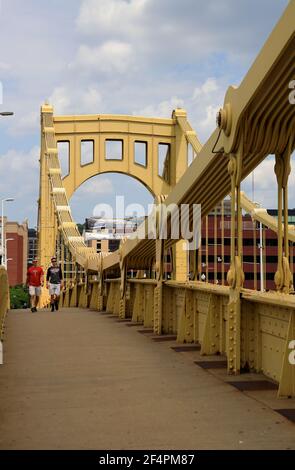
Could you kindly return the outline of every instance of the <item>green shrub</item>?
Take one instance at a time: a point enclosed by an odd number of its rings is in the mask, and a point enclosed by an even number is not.
[[[18,286],[10,287],[10,308],[13,309],[25,309],[29,307],[29,296],[28,289],[26,286],[20,285]]]

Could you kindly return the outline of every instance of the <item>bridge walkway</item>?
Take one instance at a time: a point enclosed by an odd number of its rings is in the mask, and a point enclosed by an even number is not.
[[[295,425],[274,411],[271,407],[290,408],[291,400],[275,400],[275,391],[244,393],[226,383],[221,372],[211,373],[193,364],[200,357],[198,352],[175,353],[170,347],[177,345],[173,341],[156,343],[147,335],[137,334],[138,327],[131,328],[113,318],[94,311],[77,309],[65,309],[54,314],[44,310],[34,314],[29,311],[10,311],[6,322],[5,363],[0,369],[0,449],[234,449],[295,449]]]

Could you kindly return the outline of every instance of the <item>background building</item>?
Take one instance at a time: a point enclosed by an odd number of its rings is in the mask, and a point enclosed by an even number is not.
[[[98,254],[99,252],[106,253],[116,251],[119,247],[121,239],[133,233],[144,220],[143,216],[139,218],[135,217],[131,217],[123,219],[87,218],[85,224],[85,229],[83,235],[86,243],[91,247],[95,248]]]
[[[5,240],[9,240],[7,243],[7,268],[10,286],[25,284],[26,280],[27,268],[28,242],[28,226],[26,221],[21,224],[17,222],[7,220],[7,218],[4,218],[4,224]]]
[[[28,265],[32,264],[33,261],[36,257],[37,259],[37,233],[36,229],[28,229]]]
[[[277,234],[266,227],[262,227],[262,239],[260,239],[260,224],[252,220],[251,215],[244,215],[242,220],[243,224],[243,268],[245,276],[244,288],[260,290],[261,266],[263,271],[263,287],[267,290],[275,290],[274,276],[277,270],[278,256],[278,247]],[[202,245],[201,254],[202,272],[206,277],[209,282],[221,284],[223,277],[226,285],[226,276],[230,266],[230,255],[231,219],[229,202],[225,201],[224,214],[224,239],[222,239],[223,234],[222,227],[222,218],[220,209],[208,215],[208,226],[206,229],[206,222],[202,223]],[[290,245],[290,264],[291,272],[294,273],[295,254],[292,242]],[[295,208],[289,211],[289,224],[293,224],[295,220]],[[277,216],[277,210],[268,210],[269,214],[275,217]],[[260,261],[260,245],[262,245],[262,267]],[[207,244],[208,250],[205,249]]]

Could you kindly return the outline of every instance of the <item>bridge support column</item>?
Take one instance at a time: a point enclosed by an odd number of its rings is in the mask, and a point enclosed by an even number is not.
[[[231,265],[227,277],[227,281],[230,287],[230,292],[228,310],[227,332],[228,340],[227,356],[228,362],[228,373],[236,375],[240,373],[240,359],[241,339],[240,335],[241,323],[241,302],[240,295],[244,280],[244,276],[242,264],[243,245],[242,218],[242,213],[240,199],[240,190],[243,152],[243,145],[241,145],[237,154],[230,154],[230,159],[228,167],[228,171],[231,179]]]
[[[122,251],[120,251],[120,267],[121,275],[120,294],[119,315],[120,320],[121,319],[125,319],[126,317],[126,302],[127,282],[127,264],[126,260],[123,256]]]
[[[278,268],[275,277],[275,283],[278,292],[285,293],[290,293],[293,283],[292,275],[289,264],[289,249],[288,226],[288,181],[291,170],[291,164],[290,164],[292,148],[292,141],[290,137],[289,142],[284,152],[276,155],[275,171],[278,187]],[[282,224],[282,216],[284,213],[284,230]]]
[[[154,330],[155,334],[160,335],[162,334],[163,314],[163,285],[164,263],[164,241],[159,236],[156,242],[156,273],[157,285],[154,291]]]
[[[104,278],[104,273],[102,267],[102,258],[100,261],[100,268],[98,272],[99,279],[98,292],[97,301],[97,305],[96,307],[99,312],[102,312],[104,309],[104,291],[105,287]]]
[[[55,247],[57,230],[57,226],[53,201],[51,195],[52,189],[50,184],[49,173],[50,169],[48,165],[48,154],[46,153],[45,128],[52,128],[54,131],[53,122],[53,108],[47,104],[41,107],[41,143],[40,166],[40,182],[38,208],[38,251],[39,263],[46,270],[50,264],[50,258],[55,254]],[[48,300],[48,296],[42,296],[41,303],[45,305]]]
[[[77,284],[78,280],[77,273],[77,266],[74,259],[72,259],[72,264],[71,264],[74,275],[72,279],[71,278],[70,290],[71,294],[70,295],[70,300],[69,307],[73,308],[77,307],[78,299],[78,288]]]
[[[188,166],[188,148],[187,133],[194,133],[188,125],[187,120],[187,112],[183,109],[176,109],[173,113],[173,118],[175,118],[177,123],[175,127],[175,143],[176,155],[175,168],[171,168],[172,172],[171,176],[173,183],[176,185],[185,172]],[[174,276],[173,276],[176,281],[184,282],[187,280],[188,268],[188,260],[187,251],[183,249],[184,241],[180,241],[175,244],[174,250]]]
[[[199,320],[198,315],[199,315],[197,302],[197,298],[195,292],[187,287],[185,288],[183,308],[180,321],[179,326],[177,337],[177,343],[199,343]]]
[[[211,355],[216,354],[220,352],[220,311],[219,300],[215,294],[211,294],[209,299],[205,325],[203,339],[201,347],[201,355]]]

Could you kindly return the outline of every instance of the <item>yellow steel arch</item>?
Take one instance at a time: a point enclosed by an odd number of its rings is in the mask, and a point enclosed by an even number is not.
[[[90,180],[96,176],[108,174],[119,174],[123,175],[128,176],[133,179],[142,184],[153,197],[155,198],[156,196],[148,185],[142,180],[132,174],[126,174],[125,172],[116,170],[117,171],[108,171],[100,172],[97,174],[92,175],[80,184],[75,190],[76,191],[85,183]],[[67,199],[71,200],[71,198],[74,194],[74,193]],[[65,182],[65,179],[67,178],[63,178],[63,182]]]
[[[53,117],[54,132],[57,144],[63,142],[69,142],[69,173],[64,179],[64,186],[69,199],[78,187],[90,178],[101,173],[112,172],[117,172],[133,176],[147,187],[153,195],[168,194],[182,175],[187,167],[187,152],[179,152],[177,148],[178,142],[175,114],[186,116],[184,110],[177,110],[171,119],[162,119],[131,116],[97,115],[73,116]],[[170,148],[170,159],[163,178],[159,173],[158,149],[160,144],[168,144]],[[93,158],[91,162],[83,165],[81,150],[84,142],[93,142]],[[107,146],[109,142],[121,142],[122,158],[114,158],[107,154]],[[136,163],[136,143],[146,144],[146,165]]]

